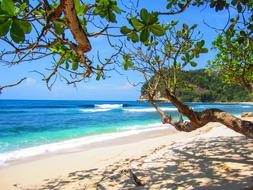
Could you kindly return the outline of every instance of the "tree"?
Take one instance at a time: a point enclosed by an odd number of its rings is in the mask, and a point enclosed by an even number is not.
[[[149,83],[148,91],[149,101],[163,117],[163,122],[172,124],[179,130],[188,132],[201,127],[210,122],[219,122],[236,131],[248,137],[253,138],[253,123],[249,121],[244,121],[218,109],[210,109],[199,112],[195,112],[177,99],[176,94],[178,82],[178,71],[182,69],[188,64],[193,66],[197,65],[196,59],[203,53],[207,53],[208,49],[204,47],[206,41],[192,36],[197,25],[189,26],[184,23],[179,30],[178,21],[173,21],[168,24],[161,23],[160,16],[179,14],[192,6],[209,6],[217,11],[235,9],[238,13],[236,18],[230,19],[227,25],[220,33],[214,47],[219,49],[221,54],[226,57],[235,56],[240,63],[236,61],[220,60],[226,65],[234,64],[241,65],[240,55],[231,53],[230,45],[236,39],[241,43],[252,42],[252,11],[253,3],[246,0],[232,0],[232,2],[211,0],[176,0],[168,1],[165,12],[155,10],[149,11],[145,8],[138,10],[138,1],[135,3],[130,1],[119,7],[116,0],[98,0],[90,3],[79,0],[66,0],[54,1],[42,0],[34,3],[27,0],[2,0],[0,6],[0,39],[8,45],[8,49],[4,49],[0,55],[0,61],[12,65],[27,61],[34,61],[51,55],[55,61],[48,76],[39,71],[50,90],[52,86],[51,79],[59,74],[69,84],[79,82],[96,74],[96,79],[105,78],[105,71],[110,70],[107,66],[117,64],[122,56],[124,70],[131,68],[143,74],[146,80],[155,75],[155,83]],[[182,121],[175,121],[156,105],[154,97],[160,84],[165,86],[167,98],[175,105],[180,113],[188,117],[190,122]],[[102,60],[98,56],[96,60],[89,57],[88,52],[93,51],[89,39],[98,36],[107,36],[108,44],[115,50],[110,57]],[[252,82],[252,58],[246,56],[245,61],[250,58],[248,66],[239,75],[243,77],[246,85]],[[127,42],[112,43],[111,38],[122,39],[126,38]],[[128,24],[117,23],[117,19],[124,19]],[[220,43],[227,46],[226,50],[220,49]],[[129,43],[134,44],[132,49],[127,47]],[[221,70],[223,68],[215,66],[216,60],[213,68]],[[247,32],[243,32],[242,26],[247,27]],[[219,52],[216,58],[220,61]],[[136,52],[132,52],[135,47]]]
[[[120,27],[110,26],[116,22],[116,14],[121,14],[121,9],[117,6],[117,2],[112,0],[99,0],[92,3],[83,3],[78,0],[71,0],[51,1],[45,0],[32,2],[28,0],[12,1],[14,0],[2,0],[0,3],[0,33],[1,41],[6,45],[8,45],[8,49],[3,49],[0,53],[0,61],[9,65],[13,65],[31,61],[39,60],[48,57],[53,58],[54,62],[50,69],[49,73],[43,75],[42,71],[35,71],[41,74],[48,88],[51,89],[54,82],[53,77],[59,76],[67,81],[68,84],[79,82],[89,77],[93,74],[97,74],[97,80],[104,76],[105,67],[113,63],[117,56],[118,52],[112,53],[111,57],[101,60],[99,56],[95,61],[87,56],[87,52],[91,51],[92,47],[90,43],[90,39],[100,36],[104,36],[108,37],[108,44],[112,46],[109,37],[118,37],[123,36],[119,33],[112,32]]]
[[[129,57],[133,63],[138,63],[131,67],[142,73],[147,82],[153,75],[155,78],[152,83],[148,83],[147,91],[146,93],[151,104],[153,105],[163,118],[163,123],[168,123],[173,125],[177,130],[189,132],[197,129],[205,125],[210,122],[217,122],[221,123],[237,132],[241,133],[250,138],[253,138],[253,123],[249,121],[245,121],[235,117],[219,109],[208,109],[201,112],[196,112],[178,100],[176,96],[177,82],[177,76],[178,70],[182,69],[187,64],[194,66],[197,64],[194,59],[199,57],[200,53],[205,53],[208,51],[203,47],[205,42],[202,40],[192,39],[192,32],[195,26],[182,25],[182,29],[178,30],[174,28],[175,23],[171,23],[167,28],[168,34],[163,35],[162,39],[156,39],[154,44],[152,38],[144,40],[144,44],[148,47],[139,47],[130,55],[126,59],[129,63]],[[237,4],[233,1],[231,5],[224,1],[210,1],[210,7],[215,7],[216,11],[222,10],[224,8],[228,9],[232,5],[237,5],[238,14],[236,20],[232,19],[229,21],[232,22],[226,31],[222,30],[222,32],[218,37],[215,44],[220,44],[219,39],[223,36],[233,42],[233,36],[228,36],[234,31],[239,19],[238,16],[243,10],[252,10],[252,3],[245,1],[237,1]],[[183,121],[182,116],[178,122],[174,120],[158,107],[154,100],[159,85],[163,85],[166,93],[166,96],[171,103],[175,105],[181,114],[188,117],[190,121]],[[245,78],[252,84],[252,67],[246,67],[239,62],[241,54],[231,53],[231,48],[225,54],[233,54],[235,60],[234,62],[226,61],[224,65],[228,65],[235,64],[240,67],[244,67],[244,72],[239,72],[240,77]],[[252,23],[246,20],[246,18],[243,14],[243,26],[247,26],[249,31],[248,33],[240,31],[236,36],[238,38],[243,42],[248,42],[252,40]],[[248,61],[250,66],[252,65],[252,61],[249,56],[244,58],[244,61]],[[219,54],[224,54],[223,49],[219,49],[221,50],[217,55],[216,59],[219,59]],[[230,47],[231,43],[223,44],[228,50]],[[247,19],[251,20],[252,16],[251,14]],[[245,76],[247,72],[250,76]],[[142,29],[141,33],[145,31]]]
[[[177,77],[177,84],[176,97],[182,102],[235,102],[252,101],[253,99],[250,92],[242,86],[237,84],[228,84],[222,80],[219,73],[209,73],[207,69],[185,70],[178,70]],[[141,92],[141,97],[147,100],[146,94],[146,90],[148,86],[148,83],[152,82],[156,79],[154,75],[150,80],[142,85]],[[166,94],[164,85],[160,84],[157,91],[159,95],[158,99],[162,98],[166,100]]]
[[[253,49],[253,38],[249,37],[245,38],[244,35],[250,35],[245,33],[247,30],[239,32],[244,36],[240,36],[235,29],[230,29],[230,31],[219,35],[216,40],[213,44],[213,48],[217,49],[220,51],[216,54],[216,58],[209,63],[210,70],[219,73],[227,83],[239,83],[244,86],[250,91],[253,92],[253,53],[252,55]]]
[[[228,25],[222,29],[220,29],[221,32],[213,43],[213,49],[219,50],[215,59],[209,62],[209,66],[211,71],[218,72],[223,78],[225,82],[232,83],[239,83],[244,86],[250,91],[253,91],[253,53],[253,14],[253,1],[231,1],[231,6],[237,10],[237,12],[234,18],[229,18],[230,25]]]
[[[178,71],[183,69],[188,63],[196,67],[196,63],[192,61],[199,57],[201,53],[205,53],[207,51],[204,47],[204,41],[195,39],[192,39],[194,27],[183,24],[181,29],[180,29],[175,32],[175,28],[174,23],[170,23],[168,27],[170,28],[164,36],[159,38],[156,36],[154,41],[159,43],[146,42],[146,46],[137,47],[134,51],[129,50],[128,61],[135,63],[131,68],[143,74],[143,75],[146,80],[145,93],[151,103],[159,113],[163,119],[162,120],[163,123],[168,123],[174,126],[177,130],[181,131],[190,132],[204,126],[210,122],[217,122],[221,123],[237,132],[241,133],[250,138],[253,138],[252,128],[253,124],[251,121],[245,121],[235,117],[219,109],[207,109],[201,112],[196,112],[178,100],[177,96],[178,85],[181,81],[178,81]],[[163,111],[155,102],[155,97],[161,88],[165,91],[165,97],[175,106],[176,106],[180,114],[188,117],[190,121],[184,121],[182,116],[179,121],[173,120],[173,118]]]

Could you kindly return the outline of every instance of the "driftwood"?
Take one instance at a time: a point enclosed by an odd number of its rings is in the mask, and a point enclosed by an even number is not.
[[[144,186],[145,185],[142,180],[137,177],[136,174],[135,175],[131,169],[129,169],[130,177],[132,181],[133,181],[136,186]]]

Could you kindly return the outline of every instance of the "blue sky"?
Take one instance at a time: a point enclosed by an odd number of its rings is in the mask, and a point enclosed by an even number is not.
[[[31,73],[31,71],[36,70],[45,71],[45,67],[50,67],[52,60],[50,59],[39,60],[41,61],[23,63],[9,67],[3,63],[0,63],[0,85],[3,85],[14,82],[23,77],[28,77],[28,79],[20,85],[13,88],[8,88],[0,95],[0,99],[54,99],[85,100],[137,100],[140,94],[140,86],[134,87],[128,83],[127,76],[132,81],[140,81],[141,77],[139,74],[131,72],[120,71],[121,75],[117,72],[109,72],[110,77],[105,80],[97,81],[93,79],[89,81],[79,83],[76,88],[70,85],[66,85],[64,81],[57,80],[51,92],[47,89],[45,83],[41,80],[41,76],[35,73]],[[206,41],[206,47],[211,47],[211,42],[214,38],[216,34],[214,30],[205,25],[203,21],[205,20],[209,25],[222,28],[227,20],[227,15],[225,11],[218,14],[215,11],[208,8],[201,10],[201,8],[190,8],[182,14],[174,16],[166,16],[162,17],[163,22],[167,22],[173,19],[178,20],[183,23],[184,22],[190,25],[191,24],[198,23],[198,29],[203,33],[203,37]],[[105,43],[103,37],[91,40],[93,51],[88,54],[96,54],[98,50],[102,56],[106,56],[110,55],[111,51],[107,44]],[[154,1],[150,0],[140,0],[140,7],[144,7],[150,10],[161,10],[161,7],[166,4],[165,0]],[[213,58],[215,52],[209,52],[208,54],[202,55],[198,61],[198,68],[202,68],[206,64],[208,60]],[[1,44],[3,49],[6,46]]]

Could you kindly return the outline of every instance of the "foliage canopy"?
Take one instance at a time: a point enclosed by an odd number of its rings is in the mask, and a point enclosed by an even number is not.
[[[228,84],[222,81],[222,80],[217,73],[208,73],[207,70],[201,69],[200,70],[184,71],[180,71],[178,81],[178,87],[176,93],[176,95],[180,101],[185,102],[234,102],[253,101],[253,97],[252,97],[251,93],[241,86],[237,84]],[[166,94],[165,90],[166,88],[162,82],[159,86],[158,91],[160,95],[160,98],[166,98]],[[148,84],[147,85],[147,81],[142,87],[141,92],[142,98],[146,97],[146,92]],[[152,82],[156,77],[152,77],[148,82]]]
[[[233,82],[238,80],[241,77],[240,83],[252,88],[252,35],[253,27],[252,22],[253,2],[245,0],[220,1],[212,0],[171,0],[167,2],[164,12],[156,10],[148,10],[144,8],[140,9],[137,2],[130,1],[124,2],[120,2],[116,0],[98,0],[94,1],[72,0],[43,0],[34,2],[27,0],[0,0],[0,37],[1,41],[8,45],[8,49],[2,49],[0,56],[0,61],[11,65],[23,62],[38,60],[47,57],[52,57],[54,61],[53,65],[49,65],[50,72],[45,74],[39,71],[50,90],[53,82],[52,78],[58,76],[66,80],[68,84],[79,82],[96,74],[96,80],[107,77],[105,72],[114,68],[114,65],[122,62],[124,69],[134,66],[135,63],[131,61],[131,57],[124,46],[122,41],[126,40],[131,43],[140,44],[147,46],[151,44],[158,43],[156,37],[163,37],[170,33],[173,35],[178,35],[184,38],[185,48],[191,50],[187,53],[180,51],[185,55],[181,55],[182,61],[184,58],[184,64],[197,65],[195,59],[199,53],[205,53],[209,50],[203,47],[205,43],[204,39],[199,39],[195,42],[188,43],[192,29],[197,27],[197,25],[189,26],[184,23],[182,29],[178,29],[174,27],[179,21],[172,21],[168,23],[161,23],[162,16],[179,14],[190,7],[209,7],[215,9],[216,12],[223,11],[236,11],[236,14],[229,14],[228,23],[223,29],[220,29],[217,39],[214,43],[213,47],[218,50],[215,60],[211,61],[209,66],[211,70],[218,71],[224,75],[225,81]],[[108,40],[108,46],[111,46],[114,51],[110,57],[102,58],[98,55],[96,59],[86,52],[92,51],[92,45],[90,39],[100,36],[105,36]],[[238,70],[237,75],[233,75],[235,70]],[[116,42],[112,38],[121,40]],[[173,48],[168,51],[174,51]]]

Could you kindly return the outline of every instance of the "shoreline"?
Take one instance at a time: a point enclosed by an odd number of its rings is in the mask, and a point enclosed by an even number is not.
[[[13,165],[34,160],[61,154],[69,153],[88,150],[92,148],[108,146],[109,145],[118,144],[118,142],[124,143],[125,141],[130,142],[136,142],[139,136],[141,141],[143,136],[147,136],[148,138],[152,138],[158,136],[163,136],[163,133],[170,135],[174,133],[178,133],[178,131],[173,127],[169,124],[155,123],[150,124],[127,127],[117,131],[91,135],[63,140],[58,141],[29,147],[11,151],[7,152],[0,153],[0,169]],[[238,114],[237,117],[242,118]]]
[[[206,104],[204,103],[217,104],[248,104],[253,105],[253,102],[249,101],[251,102],[219,102],[213,101],[215,102],[183,102],[186,103],[201,103]],[[164,99],[160,100],[155,100],[156,102],[161,103],[171,103],[171,102],[167,100],[163,100]],[[135,101],[138,102],[142,102],[147,103],[148,101],[147,99],[143,99],[143,100],[138,99],[138,100]]]
[[[85,100],[81,99],[79,100],[75,99],[73,100],[69,99],[65,100],[66,99],[61,100],[57,99],[1,99],[0,97],[0,101],[67,101],[78,102],[82,101],[95,102],[93,101],[102,103],[105,102],[112,102],[110,103],[119,102],[140,102],[139,99],[135,100]],[[219,103],[224,104],[222,103],[227,104],[253,104],[253,102],[251,101],[249,102],[185,102],[188,103]],[[171,102],[166,102],[169,103]]]
[[[239,142],[244,143],[245,138],[231,130],[217,123],[211,123],[206,126],[190,133],[178,132],[172,132],[167,129],[147,132],[111,140],[106,142],[101,142],[85,148],[68,152],[38,157],[32,160],[28,160],[10,165],[0,169],[0,186],[4,189],[53,189],[53,187],[60,189],[81,189],[85,186],[88,189],[97,189],[98,182],[102,179],[107,179],[103,181],[104,189],[124,189],[121,184],[125,179],[129,180],[128,174],[120,175],[130,168],[139,175],[139,171],[145,171],[145,167],[152,167],[147,160],[157,157],[166,159],[166,163],[171,163],[169,155],[176,159],[176,153],[169,154],[164,157],[158,156],[172,150],[180,149],[186,146],[194,147],[194,144],[200,141],[207,142],[214,140],[214,142],[219,141],[223,138],[230,138],[234,139],[238,142],[235,138],[243,138]],[[108,179],[104,176],[107,170],[109,173],[105,175],[115,175],[120,178],[117,184],[114,179],[112,183],[110,176]],[[206,150],[211,151],[211,146],[205,143],[204,144]],[[132,182],[128,181],[129,188],[135,186]],[[155,182],[150,179],[150,186]],[[222,156],[226,156],[227,149]],[[148,165],[140,168],[139,165]],[[253,149],[251,155],[253,160]],[[109,172],[108,168],[113,170]],[[159,163],[157,160],[154,164]],[[245,169],[240,166],[240,169]],[[102,178],[98,180],[99,176]],[[154,187],[153,189],[158,189]]]
[[[84,142],[79,147],[69,146],[67,150],[52,152],[48,151],[44,154],[12,162],[8,165],[0,168],[0,188],[11,190],[24,189],[92,189],[119,189],[135,189],[135,185],[128,174],[130,169],[145,182],[145,187],[152,189],[159,189],[163,188],[168,189],[191,189],[194,187],[213,187],[213,189],[224,189],[225,186],[232,190],[238,189],[238,187],[249,187],[253,186],[253,180],[249,177],[253,176],[253,141],[245,138],[245,137],[218,123],[209,123],[208,125],[190,133],[179,132],[167,125],[159,126],[150,129],[146,126],[140,130],[133,128],[129,131],[121,131],[116,139],[112,134],[112,138],[102,139],[97,136],[98,141],[94,141],[94,136],[90,136],[91,143],[86,142],[86,137],[68,141]],[[62,148],[62,142],[55,145],[55,148]],[[253,120],[253,118],[243,118],[249,120]]]
[[[153,124],[149,124],[148,127],[134,128],[130,128],[130,130],[125,129],[113,132],[92,135],[76,138],[54,142],[40,145],[7,152],[0,153],[0,169],[8,167],[17,164],[47,157],[51,157],[55,155],[59,155],[82,151],[86,151],[93,148],[102,147],[106,147],[115,144],[115,145],[122,144],[129,142],[134,142],[138,139],[142,140],[143,136],[147,136],[148,138],[152,138],[160,136],[164,134],[168,135],[177,132],[173,127],[167,124],[166,125],[159,123],[155,123]]]
[[[82,149],[48,155],[43,155],[35,157],[31,159],[23,160],[15,162],[7,166],[0,168],[0,186],[6,189],[16,189],[14,184],[21,184],[24,186],[29,186],[37,184],[43,184],[45,179],[57,178],[63,174],[70,173],[75,170],[98,168],[103,169],[109,164],[120,161],[122,159],[141,156],[150,152],[150,150],[155,149],[160,146],[167,144],[180,139],[191,138],[203,132],[201,131],[209,131],[212,127],[206,127],[205,129],[196,131],[192,133],[182,133],[175,130],[171,130],[167,128],[161,130],[144,132],[139,134],[110,140],[111,141],[97,143],[92,146],[82,147]],[[25,175],[22,174],[26,171]]]

